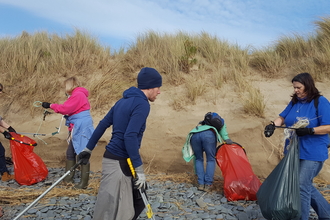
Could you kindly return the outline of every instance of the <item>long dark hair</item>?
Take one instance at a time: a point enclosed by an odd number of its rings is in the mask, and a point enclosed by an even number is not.
[[[305,87],[304,93],[305,92],[307,93],[307,97],[306,101],[309,102],[310,102],[315,98],[321,95],[319,91],[315,86],[314,80],[313,80],[312,76],[308,73],[301,73],[297,75],[292,79],[292,83],[294,82],[298,82],[304,85]],[[295,104],[298,102],[298,98],[296,94],[295,93],[291,96],[292,98],[292,103]]]

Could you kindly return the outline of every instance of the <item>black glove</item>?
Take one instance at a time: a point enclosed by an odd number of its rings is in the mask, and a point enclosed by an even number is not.
[[[90,150],[87,148],[85,148],[78,156],[78,162],[81,161],[81,164],[84,165],[88,164],[89,160],[91,156],[91,150]]]
[[[14,129],[10,126],[7,130],[10,132],[12,132],[16,133],[15,129]]]
[[[300,129],[296,129],[296,133],[298,136],[313,135],[314,133],[314,128],[298,128]]]
[[[50,108],[51,103],[46,102],[42,102],[42,107],[45,108]]]
[[[5,131],[4,130],[3,134],[5,138],[11,140],[12,136],[9,132]]]
[[[226,144],[230,144],[229,145],[233,144],[233,141],[231,139],[227,139],[226,141],[225,139]]]
[[[275,125],[273,121],[272,123],[266,126],[264,130],[264,133],[265,137],[269,137],[273,135],[275,129]]]

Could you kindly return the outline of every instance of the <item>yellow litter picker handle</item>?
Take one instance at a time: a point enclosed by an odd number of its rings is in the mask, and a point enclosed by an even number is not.
[[[142,192],[140,188],[139,191],[140,193],[146,208],[147,208],[146,214],[149,220],[150,219],[154,219],[153,214],[153,212],[150,204],[147,199],[145,192]],[[130,158],[127,158],[127,162],[131,171],[131,172],[133,176],[133,178],[136,178],[136,174],[135,170],[133,166]]]
[[[131,171],[131,172],[133,176],[133,178],[136,178],[136,173],[133,166],[130,158],[127,158],[127,162]]]

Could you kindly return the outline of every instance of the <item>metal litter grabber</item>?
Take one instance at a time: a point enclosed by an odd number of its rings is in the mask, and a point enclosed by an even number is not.
[[[147,210],[146,211],[147,218],[150,219],[155,220],[151,206],[146,196],[146,194],[144,191],[143,193],[141,189],[139,189],[139,191],[144,203]],[[133,176],[133,178],[136,178],[136,173],[133,166],[130,158],[127,158],[127,160],[128,164]]]
[[[81,160],[76,164],[69,170],[59,179],[54,183],[43,193],[27,207],[18,215],[12,220],[16,220],[18,219],[27,211],[32,207],[43,197],[52,189],[59,183],[67,176],[72,172],[80,165],[82,161]]]
[[[57,127],[57,131],[53,132],[52,135],[59,134],[61,128],[62,122],[64,118],[64,115],[63,115],[60,122],[59,127]]]
[[[288,129],[292,129],[297,130],[298,128],[289,127],[285,126],[275,126],[275,128],[282,128],[286,129],[284,128]]]
[[[32,133],[22,132],[18,132],[18,134],[27,135],[33,135],[33,137],[37,136],[35,135],[46,136],[46,134],[36,133]]]

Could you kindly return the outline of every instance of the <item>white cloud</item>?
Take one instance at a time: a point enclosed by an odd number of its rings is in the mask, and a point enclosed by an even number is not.
[[[178,31],[183,31],[189,33],[198,33],[204,31],[223,39],[243,45],[251,44],[256,45],[265,45],[276,39],[281,35],[288,34],[303,30],[311,30],[312,24],[311,18],[316,19],[318,14],[324,15],[327,9],[330,5],[327,0],[312,1],[304,0],[296,0],[292,1],[282,0],[275,1],[259,0],[165,0],[97,0],[93,1],[87,0],[58,0],[54,1],[36,0],[18,0],[14,1],[10,0],[0,0],[0,2],[22,8],[37,16],[57,22],[70,27],[75,27],[99,36],[113,36],[117,38],[130,39],[135,39],[136,35],[151,30],[163,33],[174,33]]]

